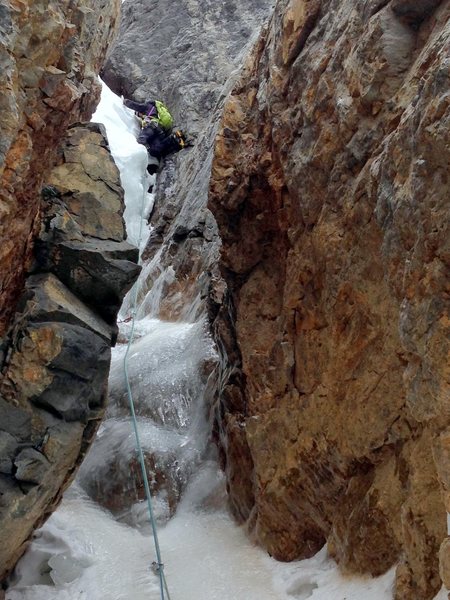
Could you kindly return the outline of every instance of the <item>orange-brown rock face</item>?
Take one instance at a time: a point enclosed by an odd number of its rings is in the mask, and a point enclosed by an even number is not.
[[[119,14],[120,0],[26,1],[0,1],[0,57],[2,84],[0,99],[2,137],[0,141],[0,251],[0,529],[3,539],[0,548],[0,586],[25,549],[32,533],[58,505],[62,493],[72,479],[91,442],[105,408],[110,349],[116,338],[116,315],[124,295],[138,275],[138,251],[124,241],[123,196],[118,171],[110,155],[103,129],[95,124],[68,126],[90,117],[98,99],[97,75]]]
[[[222,240],[221,267],[229,291],[214,324],[224,360],[233,363],[224,374],[217,412],[217,424],[233,510],[237,516],[253,525],[258,541],[274,556],[285,561],[315,553],[325,542],[343,568],[378,575],[399,561],[395,595],[398,600],[428,600],[440,587],[438,552],[446,534],[446,509],[450,511],[449,445],[450,423],[448,319],[448,185],[450,104],[448,61],[450,46],[450,2],[431,1],[279,0],[266,34],[262,37],[226,105],[216,147],[209,205],[217,220]],[[441,576],[449,582],[448,541],[441,547]]]
[[[124,241],[123,202],[118,171],[108,150],[102,127],[92,123],[71,128],[64,140],[57,165],[49,174],[42,196],[42,227],[35,242],[33,273],[29,275],[12,325],[0,349],[0,526],[3,538],[0,547],[0,584],[26,549],[30,535],[58,505],[62,493],[71,482],[94,436],[105,411],[108,375],[111,355],[110,346],[114,344],[117,332],[115,321],[122,299],[138,275],[138,250]]]
[[[0,272],[0,337],[4,332],[8,319],[14,310],[15,302],[23,284],[23,275],[30,257],[32,241],[38,227],[39,191],[45,174],[52,165],[58,144],[69,125],[81,120],[89,120],[99,98],[99,88],[96,77],[115,29],[120,7],[120,0],[77,0],[69,2],[41,0],[7,0],[1,4],[0,23],[1,98],[0,103],[0,126],[3,134],[0,143]]]

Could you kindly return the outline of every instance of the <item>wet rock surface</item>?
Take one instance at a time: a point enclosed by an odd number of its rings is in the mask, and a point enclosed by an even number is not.
[[[105,451],[105,459],[89,473],[90,461],[88,457],[77,480],[93,500],[110,511],[123,522],[142,525],[139,514],[146,505],[146,493],[140,463],[135,452],[127,448],[118,428],[110,428],[107,420],[104,431],[100,433],[100,442],[96,441],[98,447]],[[161,511],[158,517],[164,522],[174,515],[180,499],[193,470],[180,463],[180,453],[175,448],[159,452],[155,449],[150,451],[144,450],[143,455],[149,479],[149,485],[152,495]],[[115,439],[106,440],[106,435],[116,435]],[[131,427],[129,423],[124,421],[122,429]],[[173,465],[179,465],[176,470]]]
[[[398,562],[395,597],[399,600],[430,600],[440,587],[438,552],[441,544],[441,575],[448,582],[446,529],[449,408],[448,335],[448,126],[450,118],[448,64],[450,9],[449,2],[356,2],[279,0],[268,30],[261,38],[226,103],[216,143],[208,205],[216,218],[222,243],[220,265],[226,288],[217,281],[211,304],[217,341],[222,355],[221,391],[216,410],[217,430],[234,514],[254,528],[257,539],[274,557],[284,560],[312,556],[327,540],[329,551],[345,569],[378,575]]]

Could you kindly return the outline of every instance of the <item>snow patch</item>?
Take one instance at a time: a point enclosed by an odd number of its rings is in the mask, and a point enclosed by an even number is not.
[[[124,106],[121,99],[115,94],[102,82],[101,100],[93,116],[92,121],[101,123],[105,126],[112,155],[120,173],[121,182],[125,195],[125,207],[124,218],[127,230],[127,239],[132,245],[139,246],[142,253],[148,240],[150,232],[147,221],[154,204],[154,196],[146,191],[155,183],[155,176],[147,173],[148,156],[145,147],[137,142],[138,124],[133,111]],[[141,241],[139,245],[140,229],[142,228]]]

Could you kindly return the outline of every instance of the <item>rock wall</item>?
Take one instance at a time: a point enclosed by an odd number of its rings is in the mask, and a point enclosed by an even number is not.
[[[0,0],[0,50],[3,91],[0,115],[3,135],[0,146],[0,234],[2,240],[0,270],[0,529],[3,537],[0,552],[0,583],[26,548],[28,538],[58,504],[61,494],[70,482],[91,441],[104,411],[111,344],[115,344],[116,332],[115,318],[123,297],[138,275],[137,250],[124,242],[123,197],[118,171],[109,152],[104,132],[100,126],[76,124],[81,119],[89,119],[98,99],[97,74],[113,35],[120,8],[119,1],[22,2]]]
[[[0,0],[0,59],[1,71],[0,126],[3,134],[0,143],[0,237],[2,241],[0,249],[0,338],[4,333],[22,287],[24,275],[31,258],[32,241],[39,227],[39,192],[45,175],[54,163],[56,150],[69,125],[82,120],[89,121],[98,101],[100,89],[96,78],[118,23],[120,0]]]
[[[446,535],[446,510],[450,511],[449,461],[450,417],[448,318],[448,207],[450,2],[435,0],[420,3],[407,0],[278,0],[268,31],[260,38],[226,104],[214,151],[209,206],[217,221],[222,242],[221,270],[228,289],[212,299],[215,333],[222,356],[221,388],[216,410],[216,426],[234,514],[252,530],[257,540],[277,559],[289,560],[313,555],[324,543],[344,569],[378,575],[398,562],[395,597],[400,600],[430,600],[441,586],[437,553]],[[449,585],[449,540],[441,548],[441,575]]]
[[[162,296],[159,315],[165,319],[195,318],[205,307],[190,301],[209,298],[209,310],[221,354],[220,395],[216,408],[216,433],[227,475],[231,505],[238,520],[246,522],[260,543],[273,555],[284,560],[310,555],[325,543],[344,569],[379,574],[398,561],[396,598],[419,600],[432,597],[440,585],[437,554],[446,533],[445,507],[448,503],[448,382],[445,291],[448,143],[448,1],[368,0],[280,0],[267,30],[261,37],[226,105],[218,134],[216,122],[228,87],[222,85],[242,56],[238,45],[263,22],[268,3],[234,7],[239,20],[229,19],[222,35],[223,11],[234,11],[231,0],[216,10],[207,2],[125,2],[121,36],[103,75],[116,92],[137,98],[160,96],[170,105],[178,123],[197,135],[195,147],[168,161],[159,177],[153,233],[146,253],[149,261],[147,290],[154,286]],[[448,582],[448,547],[445,541],[441,549],[442,577]],[[218,276],[218,226],[223,245]],[[204,207],[211,182],[209,210]],[[215,155],[210,183],[212,151]]]
[[[222,2],[210,0],[125,0],[118,39],[102,71],[102,75],[107,84],[117,93],[140,101],[155,98],[166,102],[174,116],[178,127],[186,128],[191,135],[197,135],[203,131],[222,94],[224,84],[236,66],[249,40],[268,14],[270,2],[266,0],[226,0]]]
[[[100,126],[93,124],[71,128],[59,154],[59,162],[47,177],[43,192],[41,229],[35,244],[35,257],[11,328],[5,342],[0,381],[0,526],[5,542],[0,549],[0,582],[25,550],[29,536],[57,506],[62,493],[71,481],[92,440],[105,409],[111,345],[115,343],[116,331],[115,319],[123,297],[138,275],[138,250],[124,241],[123,198],[118,171],[110,155],[104,133]]]
[[[110,155],[102,127],[92,124],[71,128],[59,154],[59,162],[47,177],[43,193],[41,231],[35,243],[35,257],[12,327],[5,343],[0,384],[0,527],[7,541],[0,549],[0,581],[22,553],[32,531],[52,512],[83,458],[104,413],[110,360],[110,348],[116,337],[115,319],[123,297],[138,275],[138,251],[124,241],[123,198],[118,172]]]
[[[103,78],[115,92],[139,100],[156,97],[165,101],[173,114],[177,125],[187,131],[194,146],[166,159],[157,181],[155,208],[151,220],[153,229],[146,252],[148,277],[145,293],[154,286],[162,290],[158,315],[167,320],[180,319],[194,320],[206,310],[198,300],[207,296],[211,273],[216,268],[218,257],[218,240],[215,222],[206,206],[215,133],[233,72],[240,64],[269,14],[271,0],[228,0],[218,3],[212,0],[126,0],[123,5],[123,16],[118,39],[102,72]],[[157,255],[155,263],[150,262]]]

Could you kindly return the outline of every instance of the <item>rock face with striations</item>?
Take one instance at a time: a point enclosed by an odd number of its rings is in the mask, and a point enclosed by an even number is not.
[[[215,148],[209,206],[217,221],[222,242],[221,271],[228,287],[222,304],[216,304],[215,329],[223,364],[216,423],[234,514],[252,527],[259,542],[277,559],[288,560],[312,555],[324,544],[345,569],[377,575],[398,563],[395,596],[398,600],[431,600],[440,587],[438,552],[441,545],[441,576],[447,584],[450,580],[446,514],[450,509],[449,455],[450,423],[448,282],[449,252],[449,91],[450,5],[448,1],[279,0],[269,27],[256,46],[226,104]]]
[[[158,315],[166,319],[194,319],[205,309],[194,300],[206,296],[210,278],[209,274],[217,265],[217,234],[215,222],[206,206],[215,132],[222,108],[230,75],[240,64],[269,14],[270,0],[226,0],[222,3],[211,0],[125,0],[119,37],[102,72],[103,78],[115,92],[135,99],[158,98],[166,102],[174,116],[177,126],[186,130],[194,143],[193,147],[167,159],[157,183],[155,208],[152,218],[153,229],[146,254],[148,260],[158,253],[158,265],[148,267],[148,289],[159,286],[163,293]]]
[[[449,451],[448,292],[448,223],[449,1],[375,0],[278,0],[268,28],[260,37],[224,107],[222,84],[242,55],[236,54],[235,32],[257,30],[268,5],[249,3],[235,10],[238,30],[222,18],[225,11],[233,11],[233,2],[222,2],[214,15],[208,2],[126,2],[120,41],[103,75],[117,92],[140,99],[155,95],[167,101],[180,125],[199,133],[194,148],[168,161],[159,179],[153,233],[146,253],[172,268],[170,276],[149,265],[149,288],[156,283],[163,296],[159,315],[167,319],[192,318],[185,302],[209,294],[209,311],[221,356],[218,399],[215,412],[216,432],[227,477],[231,505],[236,518],[252,527],[259,542],[275,557],[286,560],[313,555],[326,541],[331,554],[347,570],[378,574],[398,563],[395,595],[398,600],[429,600],[450,576],[449,543],[446,537],[446,508],[450,511]],[[206,62],[195,50],[215,45]],[[161,36],[171,45],[163,54],[158,50]],[[219,274],[217,269],[219,232],[222,243]],[[226,69],[215,60],[216,53],[228,63]],[[224,112],[218,133],[215,120]],[[215,33],[225,21],[226,32]]]
[[[123,297],[139,273],[137,250],[124,241],[123,196],[118,171],[111,157],[103,129],[95,124],[79,125],[79,119],[89,119],[97,101],[99,88],[96,76],[114,32],[120,5],[119,1],[26,2],[0,1],[0,49],[4,93],[0,102],[3,135],[0,150],[1,195],[0,200],[0,223],[2,239],[0,277],[0,529],[3,543],[0,549],[0,583],[26,548],[28,538],[58,504],[61,494],[70,482],[91,441],[104,412],[111,347],[116,337],[116,315]]]
[[[53,0],[0,0],[0,56],[1,72],[0,125],[2,132],[0,143],[0,257],[0,338],[4,332],[23,284],[23,278],[31,256],[32,241],[39,227],[39,194],[45,174],[54,162],[56,150],[69,125],[82,120],[89,120],[98,101],[100,91],[97,75],[118,23],[120,0],[75,0],[68,2]]]

